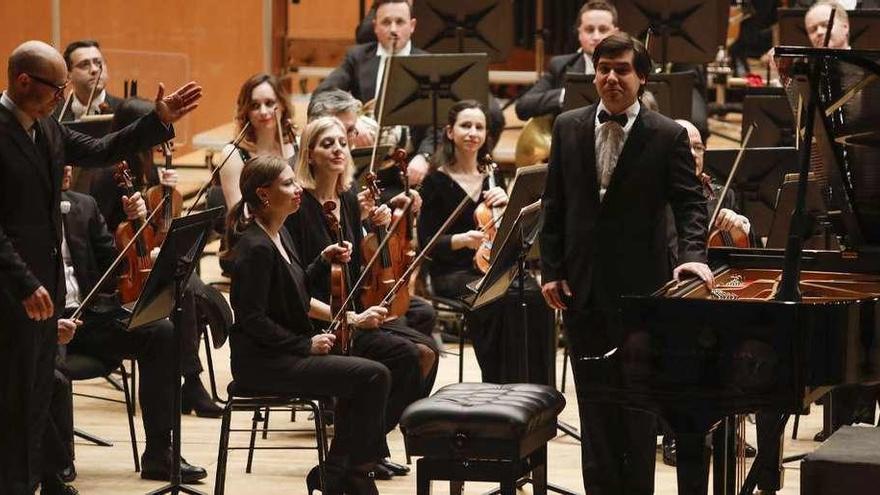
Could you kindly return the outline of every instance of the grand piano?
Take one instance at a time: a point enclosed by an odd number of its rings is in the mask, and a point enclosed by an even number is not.
[[[880,332],[874,316],[880,294],[880,94],[880,51],[841,50],[777,47],[777,63],[796,95],[796,114],[800,116],[802,139],[800,147],[798,197],[785,250],[710,248],[709,261],[718,283],[714,291],[697,282],[669,285],[649,296],[624,296],[618,318],[620,345],[602,359],[588,358],[582,365],[613,369],[617,378],[613,385],[586,384],[588,399],[654,411],[667,421],[676,434],[679,495],[706,495],[708,488],[708,453],[705,436],[728,416],[761,410],[778,413],[774,434],[781,435],[788,415],[796,413],[834,387],[849,384],[866,384],[880,381]],[[803,250],[804,233],[813,231],[805,204],[811,147],[811,142],[828,169],[823,194],[841,249],[834,251]],[[747,477],[740,493],[751,493],[755,485],[754,472]],[[779,462],[759,450],[755,465]],[[733,493],[725,482],[722,493]]]

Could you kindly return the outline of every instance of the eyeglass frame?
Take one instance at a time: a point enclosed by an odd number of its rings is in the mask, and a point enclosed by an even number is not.
[[[65,81],[63,85],[58,85],[46,79],[28,72],[24,72],[28,77],[51,88],[55,89],[55,97],[63,95],[64,91],[70,83],[69,79]]]

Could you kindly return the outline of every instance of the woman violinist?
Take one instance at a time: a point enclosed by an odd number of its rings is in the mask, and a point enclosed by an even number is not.
[[[508,198],[502,186],[491,187],[486,165],[477,159],[486,155],[491,146],[487,139],[486,111],[483,105],[473,100],[465,100],[454,105],[450,110],[440,149],[432,158],[432,168],[422,185],[423,206],[418,224],[419,239],[422,244],[434,234],[467,193],[471,195],[471,202],[450,229],[448,234],[441,237],[428,268],[433,290],[436,295],[455,299],[467,293],[466,285],[484,275],[473,266],[476,251],[486,239],[484,232],[478,230],[473,214],[481,203],[491,208],[506,206]],[[528,305],[529,361],[529,377],[523,376],[523,327],[517,291],[510,292],[499,301],[469,313],[466,317],[468,331],[471,336],[484,381],[498,383],[522,382],[549,383],[549,362],[551,350],[547,348],[551,329],[549,310],[540,303],[541,295],[534,280],[528,279],[525,294]]]
[[[363,208],[357,196],[351,189],[354,167],[348,146],[346,130],[337,118],[323,117],[314,120],[307,125],[302,135],[302,145],[295,167],[296,178],[305,190],[300,210],[288,218],[286,224],[297,250],[304,259],[311,259],[335,241],[325,214],[324,204],[334,204],[333,212],[342,230],[342,237],[353,245],[352,262],[348,264],[349,280],[356,281],[359,277],[361,269],[360,245],[364,235],[362,222],[367,221],[377,225],[386,225],[390,220],[390,211],[387,206],[372,208],[366,195],[362,195]],[[390,431],[395,427],[404,408],[412,402],[427,395],[432,387],[436,372],[438,352],[432,339],[408,327],[399,318],[384,323],[378,332],[356,332],[352,346],[354,354],[376,360],[388,366],[393,375],[392,388],[386,422],[386,431]],[[405,474],[409,470],[385,459],[389,454],[386,449],[376,472],[377,477],[384,478],[394,474]],[[329,280],[313,288],[312,296],[327,303],[330,295]]]
[[[228,251],[222,253],[233,261],[231,296],[236,322],[230,334],[232,374],[237,385],[261,393],[305,393],[334,395],[340,402],[335,420],[335,435],[325,463],[324,487],[320,486],[317,466],[307,476],[307,490],[321,489],[323,494],[378,494],[375,483],[369,475],[380,453],[384,432],[384,415],[392,375],[384,365],[364,358],[329,354],[336,336],[318,330],[312,326],[309,316],[330,319],[328,308],[312,304],[310,293],[314,283],[329,276],[328,262],[350,259],[350,248],[329,245],[306,267],[307,258],[295,248],[284,226],[285,217],[299,209],[303,194],[288,163],[279,157],[261,155],[250,160],[240,174],[241,199],[229,211],[226,229]],[[384,312],[372,311],[357,318],[362,325],[376,327]]]

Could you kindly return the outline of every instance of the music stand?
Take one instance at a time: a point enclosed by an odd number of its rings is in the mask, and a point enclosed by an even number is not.
[[[749,219],[752,230],[758,238],[768,237],[770,233],[777,201],[777,193],[783,182],[785,174],[796,171],[798,151],[792,147],[782,147],[778,148],[751,148],[746,151],[732,183],[742,209],[741,213]],[[717,181],[723,183],[728,176],[739,150],[735,149],[712,149],[706,151],[704,158],[704,169]]]
[[[517,168],[515,175],[509,187],[510,192],[508,200],[507,209],[512,212],[520,211],[525,207],[541,199],[545,187],[548,165],[543,163],[534,165]],[[497,229],[496,240],[506,239],[514,224],[517,217],[510,215],[503,215]],[[494,242],[490,255],[490,262],[494,261],[501,245]]]
[[[644,41],[649,30],[651,34],[648,49],[653,60],[660,61],[664,67],[668,62],[704,64],[714,60],[719,46],[725,46],[730,2],[718,0],[624,0],[616,2],[621,30],[629,33],[638,39]]]
[[[191,495],[204,495],[199,491],[182,485],[180,471],[181,447],[181,389],[180,385],[182,344],[180,327],[182,319],[182,311],[181,302],[185,288],[201,256],[214,222],[223,213],[223,208],[216,208],[199,213],[173,219],[167,235],[127,326],[128,331],[170,316],[173,323],[176,348],[174,355],[174,372],[172,385],[174,392],[171,406],[174,417],[172,428],[172,460],[169,484],[147,494],[149,495],[187,493]]]
[[[431,53],[487,53],[492,63],[503,62],[507,60],[514,43],[513,30],[508,27],[513,25],[512,2],[508,0],[420,0],[413,4],[413,17],[418,19],[418,28],[413,35],[415,45]]]
[[[804,239],[804,248],[822,250],[839,250],[840,246],[828,217],[827,207],[820,191],[821,187],[812,173],[809,173],[806,194],[806,209],[811,222],[812,230],[807,232]],[[785,180],[779,188],[778,199],[767,241],[767,248],[784,248],[790,231],[790,222],[797,198],[797,173],[786,174]]]
[[[423,54],[394,57],[391,63],[385,102],[380,121],[384,126],[403,125],[415,126],[422,125],[431,125],[436,130],[438,122],[438,115],[445,115],[454,104],[464,99],[474,99],[487,106],[488,93],[488,56],[484,54]],[[438,145],[435,139],[435,152]]]
[[[850,29],[850,45],[855,49],[880,49],[880,10],[858,10],[847,11]],[[779,46],[812,46],[805,29],[804,20],[807,9],[781,8],[777,10],[779,26]]]
[[[653,94],[657,102],[660,113],[674,119],[681,119],[692,120],[692,95],[694,83],[693,73],[689,72],[679,72],[677,73],[649,74],[644,88]],[[600,100],[594,84],[594,75],[567,73],[565,77],[565,95],[563,103],[563,112],[596,103]]]
[[[784,147],[795,147],[794,137],[795,133],[794,118],[791,107],[787,98],[783,93],[778,95],[746,95],[743,100],[742,139],[744,139],[747,131],[754,123],[756,127],[749,142],[749,148]]]
[[[81,118],[83,119],[72,121],[64,121],[60,123],[72,130],[82,133],[94,138],[101,138],[110,133],[114,114],[102,114],[100,115],[92,115]]]

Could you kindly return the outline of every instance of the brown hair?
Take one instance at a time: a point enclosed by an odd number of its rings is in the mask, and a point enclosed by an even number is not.
[[[228,212],[226,220],[225,239],[224,237],[225,250],[220,253],[221,258],[229,260],[232,256],[232,251],[237,241],[249,225],[253,222],[254,214],[262,210],[263,206],[257,193],[258,188],[270,186],[280,175],[286,167],[289,167],[287,160],[271,155],[258,155],[246,162],[242,170],[239,181],[239,186],[242,197]],[[249,215],[245,211],[245,206],[247,208]]]
[[[294,166],[294,172],[298,183],[305,189],[314,190],[317,185],[313,169],[313,164],[311,157],[319,139],[326,131],[334,127],[338,127],[342,131],[343,135],[347,135],[346,130],[341,121],[335,117],[326,116],[317,118],[308,123],[301,136],[301,147]],[[337,186],[337,192],[348,190],[353,181],[354,173],[354,164],[349,152],[345,169],[339,179]]]
[[[582,21],[583,14],[589,11],[597,10],[606,11],[612,15],[612,24],[617,27],[618,23],[618,13],[616,7],[610,3],[604,0],[590,0],[584,4],[578,12],[575,27],[577,29],[579,28]]]
[[[252,102],[252,95],[254,88],[264,83],[268,83],[272,88],[276,96],[277,104],[282,108],[282,113],[280,118],[282,123],[286,122],[293,119],[294,112],[289,99],[288,94],[276,77],[265,73],[260,73],[251,77],[241,86],[237,100],[237,105],[235,117],[236,127],[236,134],[240,133],[243,128],[249,122],[248,115],[251,109]],[[255,149],[256,135],[255,131],[253,127],[249,127],[242,142],[243,147],[250,150]]]
[[[447,127],[453,127],[457,120],[459,114],[463,111],[469,109],[479,109],[483,114],[486,119],[486,139],[477,154],[478,160],[478,167],[480,172],[485,172],[485,165],[478,159],[490,153],[494,146],[491,138],[489,134],[489,117],[485,106],[481,103],[475,100],[463,100],[454,104],[449,110],[447,120]],[[449,166],[455,164],[455,144],[448,136],[444,129],[442,133],[440,150],[432,155],[431,160],[431,165],[433,169],[443,166]]]

